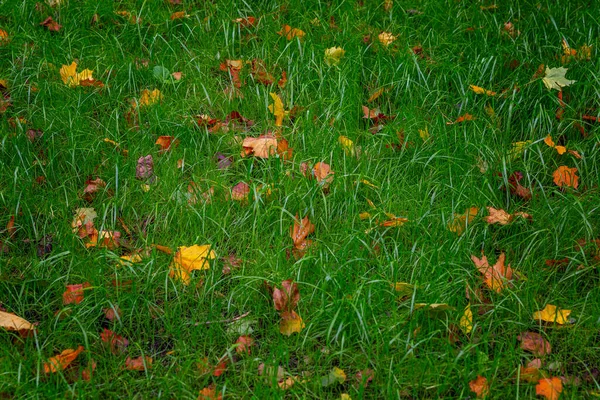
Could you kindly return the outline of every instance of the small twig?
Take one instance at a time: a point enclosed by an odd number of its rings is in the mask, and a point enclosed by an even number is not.
[[[214,321],[198,322],[194,324],[194,326],[205,325],[209,325],[215,323],[229,323],[237,321],[249,315],[250,313],[251,312],[247,312],[245,313],[240,315],[229,319]]]

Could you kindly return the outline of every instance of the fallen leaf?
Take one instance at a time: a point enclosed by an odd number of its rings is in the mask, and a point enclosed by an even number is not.
[[[272,295],[275,309],[282,312],[294,310],[299,302],[300,296],[298,285],[289,279],[282,282],[282,289],[276,288],[273,291]]]
[[[185,284],[189,284],[191,277],[191,272],[194,270],[205,270],[210,268],[209,260],[215,259],[217,254],[211,249],[211,245],[194,245],[189,247],[183,246],[179,247],[170,266],[170,271],[169,276],[179,279]]]
[[[277,138],[272,134],[265,134],[255,138],[253,137],[248,137],[244,138],[242,145],[242,157],[252,155],[259,158],[268,158],[272,155],[277,154],[278,142]]]
[[[78,304],[82,302],[84,298],[84,289],[90,287],[90,283],[84,282],[86,283],[80,284],[66,285],[66,290],[63,294],[63,305],[71,304],[73,303]]]
[[[47,363],[43,364],[44,373],[46,374],[64,370],[66,368],[73,362],[84,349],[84,346],[80,346],[76,349],[67,349],[63,351],[58,355],[50,358]]]
[[[488,206],[487,208],[490,216],[485,217],[485,221],[489,224],[495,224],[497,223],[502,225],[506,225],[513,221],[518,217],[531,220],[532,219],[531,215],[522,212],[518,212],[514,214],[508,214],[505,210],[501,209],[497,209]]]
[[[448,229],[452,232],[456,233],[458,236],[462,235],[468,226],[472,223],[476,216],[479,211],[478,207],[471,207],[466,210],[464,214],[458,214],[454,216],[453,220],[448,223]]]
[[[508,178],[508,184],[510,193],[525,200],[530,200],[532,196],[530,189],[525,187],[520,184],[520,180],[522,180],[523,176],[521,172],[517,171],[511,174]]]
[[[284,335],[289,336],[295,333],[299,333],[305,326],[305,325],[302,319],[294,310],[290,312],[282,312],[281,314],[280,329],[280,333]]]
[[[23,331],[32,331],[35,329],[35,325],[32,324],[26,320],[14,314],[10,313],[0,310],[0,327],[5,329],[9,331],[14,331],[18,332]]]
[[[291,26],[287,25],[283,25],[282,29],[278,32],[277,33],[278,35],[283,36],[288,40],[293,40],[291,39],[297,38],[301,40],[305,36],[305,32],[301,30],[296,28],[292,28]]]
[[[577,189],[579,182],[579,178],[577,175],[577,167],[570,168],[566,166],[561,166],[553,172],[553,180],[556,185],[560,187],[568,186]]]
[[[469,382],[469,386],[471,391],[475,393],[477,398],[482,398],[486,397],[489,393],[489,386],[488,382],[486,378],[479,375],[478,375],[476,379],[474,380]]]
[[[83,193],[83,199],[89,202],[92,202],[95,197],[97,192],[102,188],[106,188],[106,183],[100,177],[95,179],[88,179],[85,183],[85,187]]]
[[[240,78],[240,73],[243,68],[243,62],[241,59],[235,60],[231,60],[227,59],[225,62],[220,64],[220,69],[223,71],[228,71],[231,77],[231,79],[235,88],[239,88],[242,86],[242,82]]]
[[[319,162],[314,165],[313,170],[313,174],[319,183],[323,184],[323,188],[327,188],[332,183],[333,179],[334,172],[333,172],[328,164],[321,162]]]
[[[386,46],[388,46],[397,39],[397,36],[395,36],[389,32],[383,32],[378,35],[378,38],[379,42]]]
[[[391,116],[388,116],[378,110],[380,109],[370,109],[366,106],[363,105],[362,108],[363,114],[363,118],[369,120],[378,127],[382,122],[395,119],[395,115]],[[375,131],[370,133],[376,133]]]
[[[424,309],[434,314],[440,312],[450,311],[454,311],[456,309],[455,308],[445,303],[415,303],[413,307],[416,310]]]
[[[539,380],[536,386],[536,395],[542,396],[549,400],[558,400],[563,389],[562,385],[562,381],[557,377],[550,378],[543,378]]]
[[[546,67],[545,71],[545,75],[542,79],[545,86],[550,90],[555,89],[561,91],[563,87],[569,86],[577,81],[573,80],[568,80],[565,76],[568,70],[565,67],[551,68]]]
[[[560,324],[561,325],[570,323],[569,318],[568,318],[572,310],[560,309],[553,305],[547,304],[543,310],[537,311],[533,313],[533,318],[537,320]]]
[[[156,141],[155,144],[159,146],[160,146],[160,152],[163,153],[171,149],[172,146],[176,146],[179,144],[179,140],[176,139],[172,136],[159,136]]]
[[[138,102],[133,104],[141,107],[145,107],[153,105],[157,103],[162,100],[163,96],[158,88],[151,91],[147,89],[141,91],[141,96]]]
[[[392,286],[397,293],[398,291],[400,295],[405,296],[412,296],[415,290],[415,286],[411,284],[403,282],[395,282]]]
[[[544,143],[550,147],[555,149],[558,153],[560,155],[564,154],[567,150],[566,147],[562,146],[556,146],[553,140],[552,139],[551,135],[549,135],[544,139]]]
[[[182,19],[183,18],[189,17],[189,15],[187,15],[185,11],[177,11],[179,12],[175,12],[170,16],[170,20]]]
[[[119,335],[108,329],[104,328],[103,332],[100,335],[101,341],[108,344],[111,352],[116,355],[124,353],[129,345],[129,341],[125,338],[123,336]]]
[[[97,365],[97,364],[93,359],[88,362],[88,364],[85,369],[81,372],[81,376],[82,380],[87,381],[91,381],[93,374],[96,369]]]
[[[227,362],[228,358],[224,357],[223,358],[219,360],[217,364],[214,368],[212,372],[212,375],[216,377],[221,376],[227,369]]]
[[[240,182],[233,187],[232,186],[231,193],[231,199],[237,201],[243,201],[247,199],[250,192],[250,188],[249,185],[244,182]]]
[[[520,373],[518,377],[519,380],[529,383],[536,383],[541,379],[543,374],[540,370],[541,366],[541,360],[535,359],[526,366],[520,369]]]
[[[504,288],[508,286],[513,277],[514,272],[509,265],[507,266],[504,265],[505,259],[505,253],[501,253],[496,263],[492,266],[490,266],[486,256],[484,256],[480,259],[472,255],[471,258],[479,272],[484,276],[484,281],[487,286],[498,293]]]
[[[197,400],[222,400],[222,395],[221,393],[217,393],[215,385],[214,384],[200,390],[199,395]]]
[[[1,29],[0,30],[0,46],[3,46],[8,44],[9,42],[10,44],[10,39],[8,33],[5,31]]]
[[[385,88],[383,87],[380,88],[373,92],[367,101],[369,103],[374,101],[378,98],[385,92]]]
[[[312,245],[312,241],[306,237],[315,231],[315,225],[310,222],[307,216],[300,220],[299,219],[297,214],[296,214],[293,227],[290,228],[290,235],[292,239],[294,246],[295,251],[298,256],[302,257],[308,248]]]
[[[254,339],[249,336],[245,335],[239,336],[235,343],[237,346],[235,349],[237,354],[244,354],[248,355],[252,354],[250,349],[254,344]]]
[[[136,169],[136,179],[143,180],[148,180],[151,184],[155,179],[153,167],[154,165],[152,155],[146,155],[148,156],[143,156],[138,159]]]
[[[73,233],[77,233],[80,238],[88,237],[89,229],[90,225],[93,226],[93,220],[97,217],[97,213],[95,212],[94,208],[79,208],[75,210],[75,215],[71,226],[73,230]]]
[[[344,383],[347,378],[345,372],[341,369],[337,367],[333,367],[333,368],[328,375],[321,378],[321,385],[324,387],[330,386],[334,384],[340,384]]]
[[[114,306],[109,308],[104,308],[103,311],[106,319],[110,321],[120,320],[121,316],[122,316],[122,312],[118,306]]]
[[[283,103],[280,97],[275,93],[269,93],[274,102],[274,104],[268,106],[268,108],[275,117],[276,118],[275,122],[275,126],[282,126],[283,118],[288,115],[290,111],[285,111]]]
[[[238,23],[241,27],[249,27],[254,26],[257,20],[255,17],[251,16],[244,18],[238,18],[233,20],[234,23]]]
[[[465,335],[469,334],[472,331],[473,327],[473,313],[470,308],[470,304],[468,304],[465,308],[464,312],[459,322],[459,326]]]
[[[495,96],[496,94],[496,92],[491,91],[478,86],[472,85],[470,85],[470,89],[476,94],[483,94],[487,96]]]
[[[546,355],[551,353],[551,346],[549,342],[543,338],[540,334],[533,332],[524,332],[517,336],[517,339],[521,341],[521,349],[531,352],[534,356],[539,357]]]
[[[342,57],[344,56],[345,52],[341,47],[333,47],[325,50],[325,64],[329,66],[335,66],[339,65],[340,62]]]
[[[72,62],[72,64],[68,66],[63,64],[59,72],[63,82],[70,87],[75,87],[81,85],[82,81],[93,81],[93,70],[86,69],[78,73],[76,72],[77,66],[77,62]]]
[[[510,160],[514,160],[521,156],[527,148],[532,142],[533,141],[530,140],[526,141],[521,141],[512,143],[512,148],[509,153],[509,156]]]
[[[445,123],[448,125],[451,125],[461,123],[465,121],[471,121],[475,120],[474,116],[468,113],[466,113],[461,116],[460,116],[454,121],[450,121]]]
[[[151,369],[153,361],[151,357],[147,356],[144,357],[140,356],[133,359],[129,357],[126,358],[125,363],[125,367],[127,370],[140,371],[144,371],[147,369]]]
[[[55,21],[53,19],[50,15],[44,21],[40,23],[40,25],[45,27],[50,31],[58,32],[63,27]]]

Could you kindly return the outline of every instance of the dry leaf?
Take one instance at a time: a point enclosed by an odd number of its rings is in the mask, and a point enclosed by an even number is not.
[[[68,66],[63,64],[59,72],[63,82],[70,87],[75,87],[81,85],[83,81],[87,81],[85,85],[89,85],[89,83],[94,81],[92,74],[93,74],[93,70],[86,69],[81,72],[77,73],[76,71],[77,67],[77,63],[73,62]]]
[[[185,11],[180,11],[176,12],[175,11],[172,15],[171,13],[170,19],[173,20],[189,17],[189,15],[187,15]]]
[[[354,142],[352,140],[345,136],[338,136],[338,141],[347,156],[354,156],[355,152]]]
[[[333,47],[325,50],[325,61],[326,65],[330,66],[334,66],[339,65],[340,62],[342,57],[344,56],[345,52],[341,47]]]
[[[197,400],[222,400],[222,395],[221,393],[217,393],[215,385],[214,384],[200,390],[199,395]]]
[[[556,150],[560,156],[561,155],[563,154],[567,151],[566,147],[562,146],[556,146],[553,140],[552,139],[551,135],[549,135],[544,139],[544,143],[550,147],[556,149]]]
[[[64,370],[66,368],[73,362],[84,349],[84,346],[80,346],[75,350],[71,349],[67,349],[62,352],[58,355],[50,358],[47,363],[43,364],[44,373],[46,374]]]
[[[471,121],[475,120],[474,116],[468,113],[466,113],[461,116],[459,116],[456,120],[452,122],[452,121],[446,123],[447,125],[451,125],[461,123],[465,121]]]
[[[484,256],[480,259],[472,255],[471,258],[478,270],[484,277],[485,284],[491,289],[499,293],[504,288],[508,286],[513,277],[514,272],[509,265],[507,266],[504,265],[505,259],[505,253],[501,253],[496,263],[492,266],[490,266],[486,256]]]
[[[299,333],[305,326],[305,325],[302,319],[294,310],[290,312],[285,312],[281,313],[280,329],[280,333],[284,335],[289,336],[294,333]]]
[[[160,146],[160,152],[163,153],[169,150],[171,150],[170,149],[172,145],[177,146],[179,143],[178,139],[177,141],[173,136],[159,136],[156,141],[155,144],[159,146]]]
[[[58,32],[63,27],[55,21],[53,19],[50,15],[44,21],[40,23],[40,25],[45,27],[50,31]]]
[[[496,94],[497,93],[474,85],[470,85],[470,89],[476,94],[484,94],[487,96],[495,96]]]
[[[35,326],[26,320],[14,314],[6,312],[0,310],[0,328],[3,328],[9,331],[18,331],[16,332],[25,331],[33,331],[35,328]]]
[[[560,309],[553,305],[547,304],[543,310],[538,311],[534,312],[533,317],[534,319],[554,323],[561,324],[561,325],[570,323],[569,318],[568,318],[572,310]]]
[[[540,334],[533,332],[524,332],[517,336],[517,339],[521,341],[521,349],[531,352],[534,356],[539,357],[546,355],[551,353],[551,346],[549,342],[543,338]]]
[[[331,183],[333,179],[334,172],[333,172],[328,164],[321,162],[319,162],[314,165],[312,172],[318,182],[322,184],[324,188],[328,188]]]
[[[183,246],[178,248],[178,251],[175,253],[173,261],[170,266],[170,271],[169,276],[179,279],[185,284],[189,284],[191,277],[191,272],[194,270],[205,270],[210,268],[209,260],[215,259],[217,254],[211,249],[211,245],[194,245],[187,247]]]
[[[10,39],[8,33],[5,31],[1,29],[0,30],[0,46],[3,46],[8,44],[9,42],[10,44]]]
[[[305,32],[301,30],[296,28],[292,28],[291,26],[287,25],[283,25],[282,29],[278,32],[277,33],[278,35],[283,36],[288,40],[291,40],[297,37],[297,38],[301,40],[305,36]]]
[[[545,71],[545,75],[542,79],[545,86],[550,90],[555,89],[561,91],[563,87],[568,86],[577,81],[572,80],[568,80],[565,76],[568,70],[565,67],[551,68],[546,67]]]
[[[459,326],[465,335],[469,334],[472,331],[473,327],[473,313],[470,308],[470,304],[468,304],[465,308],[464,312],[459,322]]]
[[[249,336],[245,335],[242,335],[237,339],[235,343],[237,346],[235,349],[237,354],[243,354],[250,355],[251,353],[250,346],[251,348],[254,344],[254,339]]]
[[[242,27],[249,27],[254,26],[256,22],[256,18],[252,16],[248,16],[250,17],[242,18],[238,18],[233,20],[232,22],[237,23]]]
[[[466,210],[464,214],[459,214],[455,215],[454,219],[448,223],[448,229],[452,232],[457,233],[460,237],[465,230],[473,221],[479,210],[477,207],[471,207]]]
[[[259,158],[268,158],[272,155],[277,154],[278,145],[278,141],[276,137],[272,134],[264,134],[266,135],[261,135],[257,138],[249,137],[244,138],[242,145],[243,148],[241,153],[242,157],[252,155]]]
[[[157,103],[162,100],[163,96],[158,88],[151,91],[147,89],[143,89],[141,93],[141,97],[137,103],[137,106],[144,107],[152,105]],[[134,109],[136,105],[134,102]]]
[[[294,310],[299,302],[300,296],[298,285],[289,279],[282,282],[282,289],[275,288],[272,295],[275,309],[282,312]]]
[[[108,329],[104,328],[103,332],[100,335],[101,341],[109,345],[111,352],[116,355],[121,354],[125,352],[129,343],[127,339],[120,335],[119,335]]]
[[[536,395],[542,396],[549,400],[558,400],[563,388],[561,379],[557,377],[550,378],[541,378],[536,386]]]
[[[469,386],[471,391],[475,393],[477,398],[482,398],[486,397],[489,393],[489,386],[488,382],[486,378],[478,375],[476,379],[472,381],[469,382]]]
[[[577,189],[579,182],[579,178],[577,175],[577,167],[570,168],[566,166],[561,166],[553,172],[553,180],[556,185],[560,187],[568,186]]]
[[[237,201],[243,201],[247,199],[250,192],[250,188],[249,185],[244,182],[241,182],[237,184],[231,189],[231,199]]]
[[[128,370],[140,371],[144,371],[147,369],[151,369],[153,361],[151,357],[147,356],[143,357],[141,356],[133,359],[128,356],[125,361],[125,368]]]
[[[90,287],[90,283],[84,282],[86,283],[80,284],[66,285],[66,290],[63,294],[63,304],[65,305],[74,303],[78,304],[82,302],[84,298],[84,289]]]
[[[285,111],[283,103],[280,97],[275,93],[269,93],[274,102],[274,104],[268,106],[268,108],[272,114],[274,114],[275,118],[276,118],[275,122],[275,126],[282,126],[282,123],[285,116],[289,115],[289,111]]]
[[[502,225],[506,225],[513,221],[518,217],[531,220],[532,216],[526,213],[519,212],[512,214],[507,213],[504,209],[497,209],[488,206],[487,208],[490,216],[485,217],[485,221],[489,224],[493,224],[497,223]]]
[[[388,32],[383,32],[379,34],[378,37],[379,42],[386,46],[388,46],[397,39],[397,37]]]
[[[293,227],[290,230],[290,235],[293,241],[295,253],[301,258],[313,242],[306,237],[315,231],[315,225],[310,222],[307,216],[300,220],[298,219],[298,215],[296,214]]]
[[[85,183],[86,187],[84,188],[83,197],[86,201],[90,202],[94,199],[97,192],[102,188],[106,188],[106,183],[100,177],[95,179],[88,179]]]

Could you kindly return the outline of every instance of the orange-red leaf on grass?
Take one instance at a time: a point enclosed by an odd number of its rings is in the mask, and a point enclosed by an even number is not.
[[[7,32],[1,29],[0,30],[0,46],[3,46],[9,43],[11,41]]]
[[[86,381],[90,381],[97,366],[97,364],[94,360],[90,360],[88,363],[87,367],[81,372],[81,376],[82,380]]]
[[[104,328],[104,331],[100,335],[101,341],[109,345],[111,352],[116,355],[124,353],[129,343],[127,339],[120,335],[119,335],[108,329]]]
[[[519,197],[525,200],[530,200],[532,196],[530,189],[526,188],[527,187],[521,185],[519,181],[523,179],[523,175],[520,171],[516,171],[511,174],[508,178],[508,184],[510,193]]]
[[[97,192],[102,188],[106,188],[106,182],[99,178],[94,179],[90,179],[86,180],[85,185],[86,185],[83,192],[83,197],[86,201],[91,202],[95,197]]]
[[[472,223],[479,210],[477,207],[471,207],[466,210],[464,214],[459,214],[455,215],[454,219],[448,223],[448,229],[453,232],[460,236],[465,231],[466,227]]]
[[[388,219],[382,222],[378,223],[379,226],[386,227],[398,227],[404,225],[407,221],[408,223],[408,219],[403,217],[398,217],[393,214],[389,213],[385,213],[388,218]]]
[[[215,367],[212,374],[213,376],[217,377],[223,374],[227,369],[227,360],[229,360],[225,357],[221,358],[218,363]]]
[[[560,187],[568,186],[577,189],[579,182],[579,178],[577,175],[577,168],[574,167],[572,168],[565,166],[561,166],[553,172],[553,180],[556,185]]]
[[[8,234],[9,238],[13,239],[15,235],[17,230],[15,226],[15,216],[13,215],[12,214],[6,226],[6,231]]]
[[[377,108],[371,109],[366,106],[362,106],[363,118],[372,121],[375,125],[379,125],[382,122],[395,119],[397,117],[394,115],[387,116],[383,113]],[[373,131],[370,132],[373,133]]]
[[[237,345],[236,350],[235,348],[237,354],[245,354],[249,355],[251,354],[251,350],[250,349],[254,344],[254,339],[251,337],[247,335],[243,335],[239,337],[238,338],[235,343]]]
[[[189,247],[185,246],[179,247],[170,266],[170,271],[169,276],[179,279],[185,284],[189,284],[191,277],[191,272],[194,270],[205,270],[210,268],[209,260],[215,259],[217,254],[211,249],[211,245],[194,245]]]
[[[45,27],[50,31],[58,32],[63,27],[55,21],[53,19],[50,15],[45,20],[40,23],[40,25]]]
[[[543,338],[540,334],[533,332],[524,332],[517,336],[517,339],[521,341],[521,349],[531,352],[534,356],[540,357],[551,353],[551,346],[549,342]]]
[[[244,182],[240,182],[231,188],[231,199],[237,201],[243,201],[247,199],[250,192],[250,186]]]
[[[252,16],[247,16],[249,17],[242,18],[238,18],[233,20],[234,23],[238,23],[241,27],[249,27],[254,26],[256,22],[256,18]]]
[[[215,385],[211,385],[209,386],[204,388],[200,390],[197,400],[222,400],[222,395],[221,393],[217,393]]]
[[[540,370],[542,364],[540,359],[534,359],[528,363],[526,367],[521,368],[520,373],[518,377],[519,380],[530,383],[537,383],[542,376],[542,372]]]
[[[475,120],[474,116],[468,113],[463,114],[465,115],[460,116],[454,121],[450,121],[445,124],[450,125],[461,123],[465,121],[470,121]]]
[[[556,323],[561,325],[569,323],[569,315],[571,314],[571,310],[561,309],[551,304],[547,304],[544,309],[534,312],[533,317],[534,319],[543,321],[547,322]]]
[[[147,369],[151,369],[153,361],[151,357],[147,356],[144,357],[140,356],[136,358],[127,357],[125,361],[125,367],[127,370],[142,371]]]
[[[298,285],[289,279],[282,282],[282,289],[274,288],[272,296],[273,296],[274,306],[276,310],[284,312],[285,311],[291,311],[295,309],[300,298],[300,294],[299,292]]]
[[[160,146],[160,152],[165,152],[169,150],[173,146],[178,146],[180,140],[176,140],[173,136],[159,136],[156,141],[155,144],[159,146]]]
[[[82,302],[84,298],[84,289],[90,287],[90,283],[86,282],[82,284],[75,284],[66,286],[66,290],[63,294],[63,304],[65,305],[74,303],[78,304]]]
[[[330,185],[333,180],[334,176],[333,177],[334,173],[328,164],[321,162],[317,162],[313,168],[313,174],[316,178],[319,183],[322,183],[324,188],[326,188]]]
[[[489,214],[485,219],[488,224],[495,224],[497,223],[502,225],[506,225],[513,221],[515,218],[519,217],[531,220],[532,216],[530,214],[519,212],[512,214],[507,213],[504,209],[497,209],[487,206]]]
[[[308,239],[306,237],[315,231],[315,225],[310,222],[307,215],[301,221],[296,213],[293,227],[290,228],[290,235],[292,239],[294,246],[294,252],[301,257],[312,244],[312,240]]]
[[[563,388],[561,379],[557,377],[553,377],[551,378],[543,378],[539,380],[536,386],[536,394],[544,397],[548,400],[558,400]]]
[[[476,94],[484,94],[487,96],[495,96],[496,94],[496,92],[491,91],[478,86],[472,85],[470,85],[470,89]]]
[[[122,312],[118,306],[113,306],[115,307],[105,308],[103,310],[106,319],[110,321],[112,321],[120,319]]]
[[[507,266],[504,265],[506,256],[505,253],[501,253],[496,263],[492,266],[490,266],[486,256],[484,256],[480,259],[473,255],[470,257],[479,271],[484,277],[485,284],[491,289],[499,293],[504,288],[508,286],[513,277],[514,272],[509,265]]]
[[[476,379],[469,382],[469,386],[471,391],[475,393],[477,398],[482,398],[486,397],[489,393],[489,386],[488,382],[486,378],[479,375],[478,375]]]
[[[0,328],[3,328],[9,331],[13,331],[22,332],[31,331],[35,329],[35,325],[24,319],[14,314],[6,312],[0,310]]]
[[[277,33],[278,35],[283,36],[288,40],[291,40],[295,38],[301,39],[305,36],[305,32],[301,30],[296,28],[292,28],[291,26],[287,25],[283,25],[282,29],[278,32]]]
[[[242,60],[231,60],[227,59],[225,62],[220,64],[220,69],[223,71],[228,71],[231,77],[233,83],[236,88],[241,88],[242,84],[240,77],[240,72],[244,65]]]
[[[275,81],[275,77],[270,73],[269,73],[265,64],[263,60],[257,59],[253,59],[251,62],[251,74],[254,79],[258,82],[266,86],[271,85]]]
[[[285,312],[281,313],[280,329],[280,333],[284,335],[289,336],[294,333],[299,333],[305,326],[305,325],[302,319],[294,310],[290,312]]]
[[[84,346],[80,346],[76,349],[67,349],[61,352],[60,354],[50,358],[47,363],[43,364],[44,373],[46,374],[64,370],[66,368],[73,362],[84,349]]]
[[[555,143],[552,139],[551,135],[549,135],[544,139],[544,143],[550,147],[555,149],[558,153],[560,155],[564,154],[567,151],[565,146],[559,146],[555,145]]]
[[[185,11],[177,11],[179,12],[174,12],[170,17],[171,20],[181,19],[187,17],[189,17],[188,16]]]

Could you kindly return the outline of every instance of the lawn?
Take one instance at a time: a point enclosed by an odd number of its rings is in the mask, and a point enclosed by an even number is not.
[[[600,61],[598,57],[600,4],[582,0],[494,0],[178,1],[5,0],[0,3],[0,398],[479,398],[588,398],[600,395]]]

